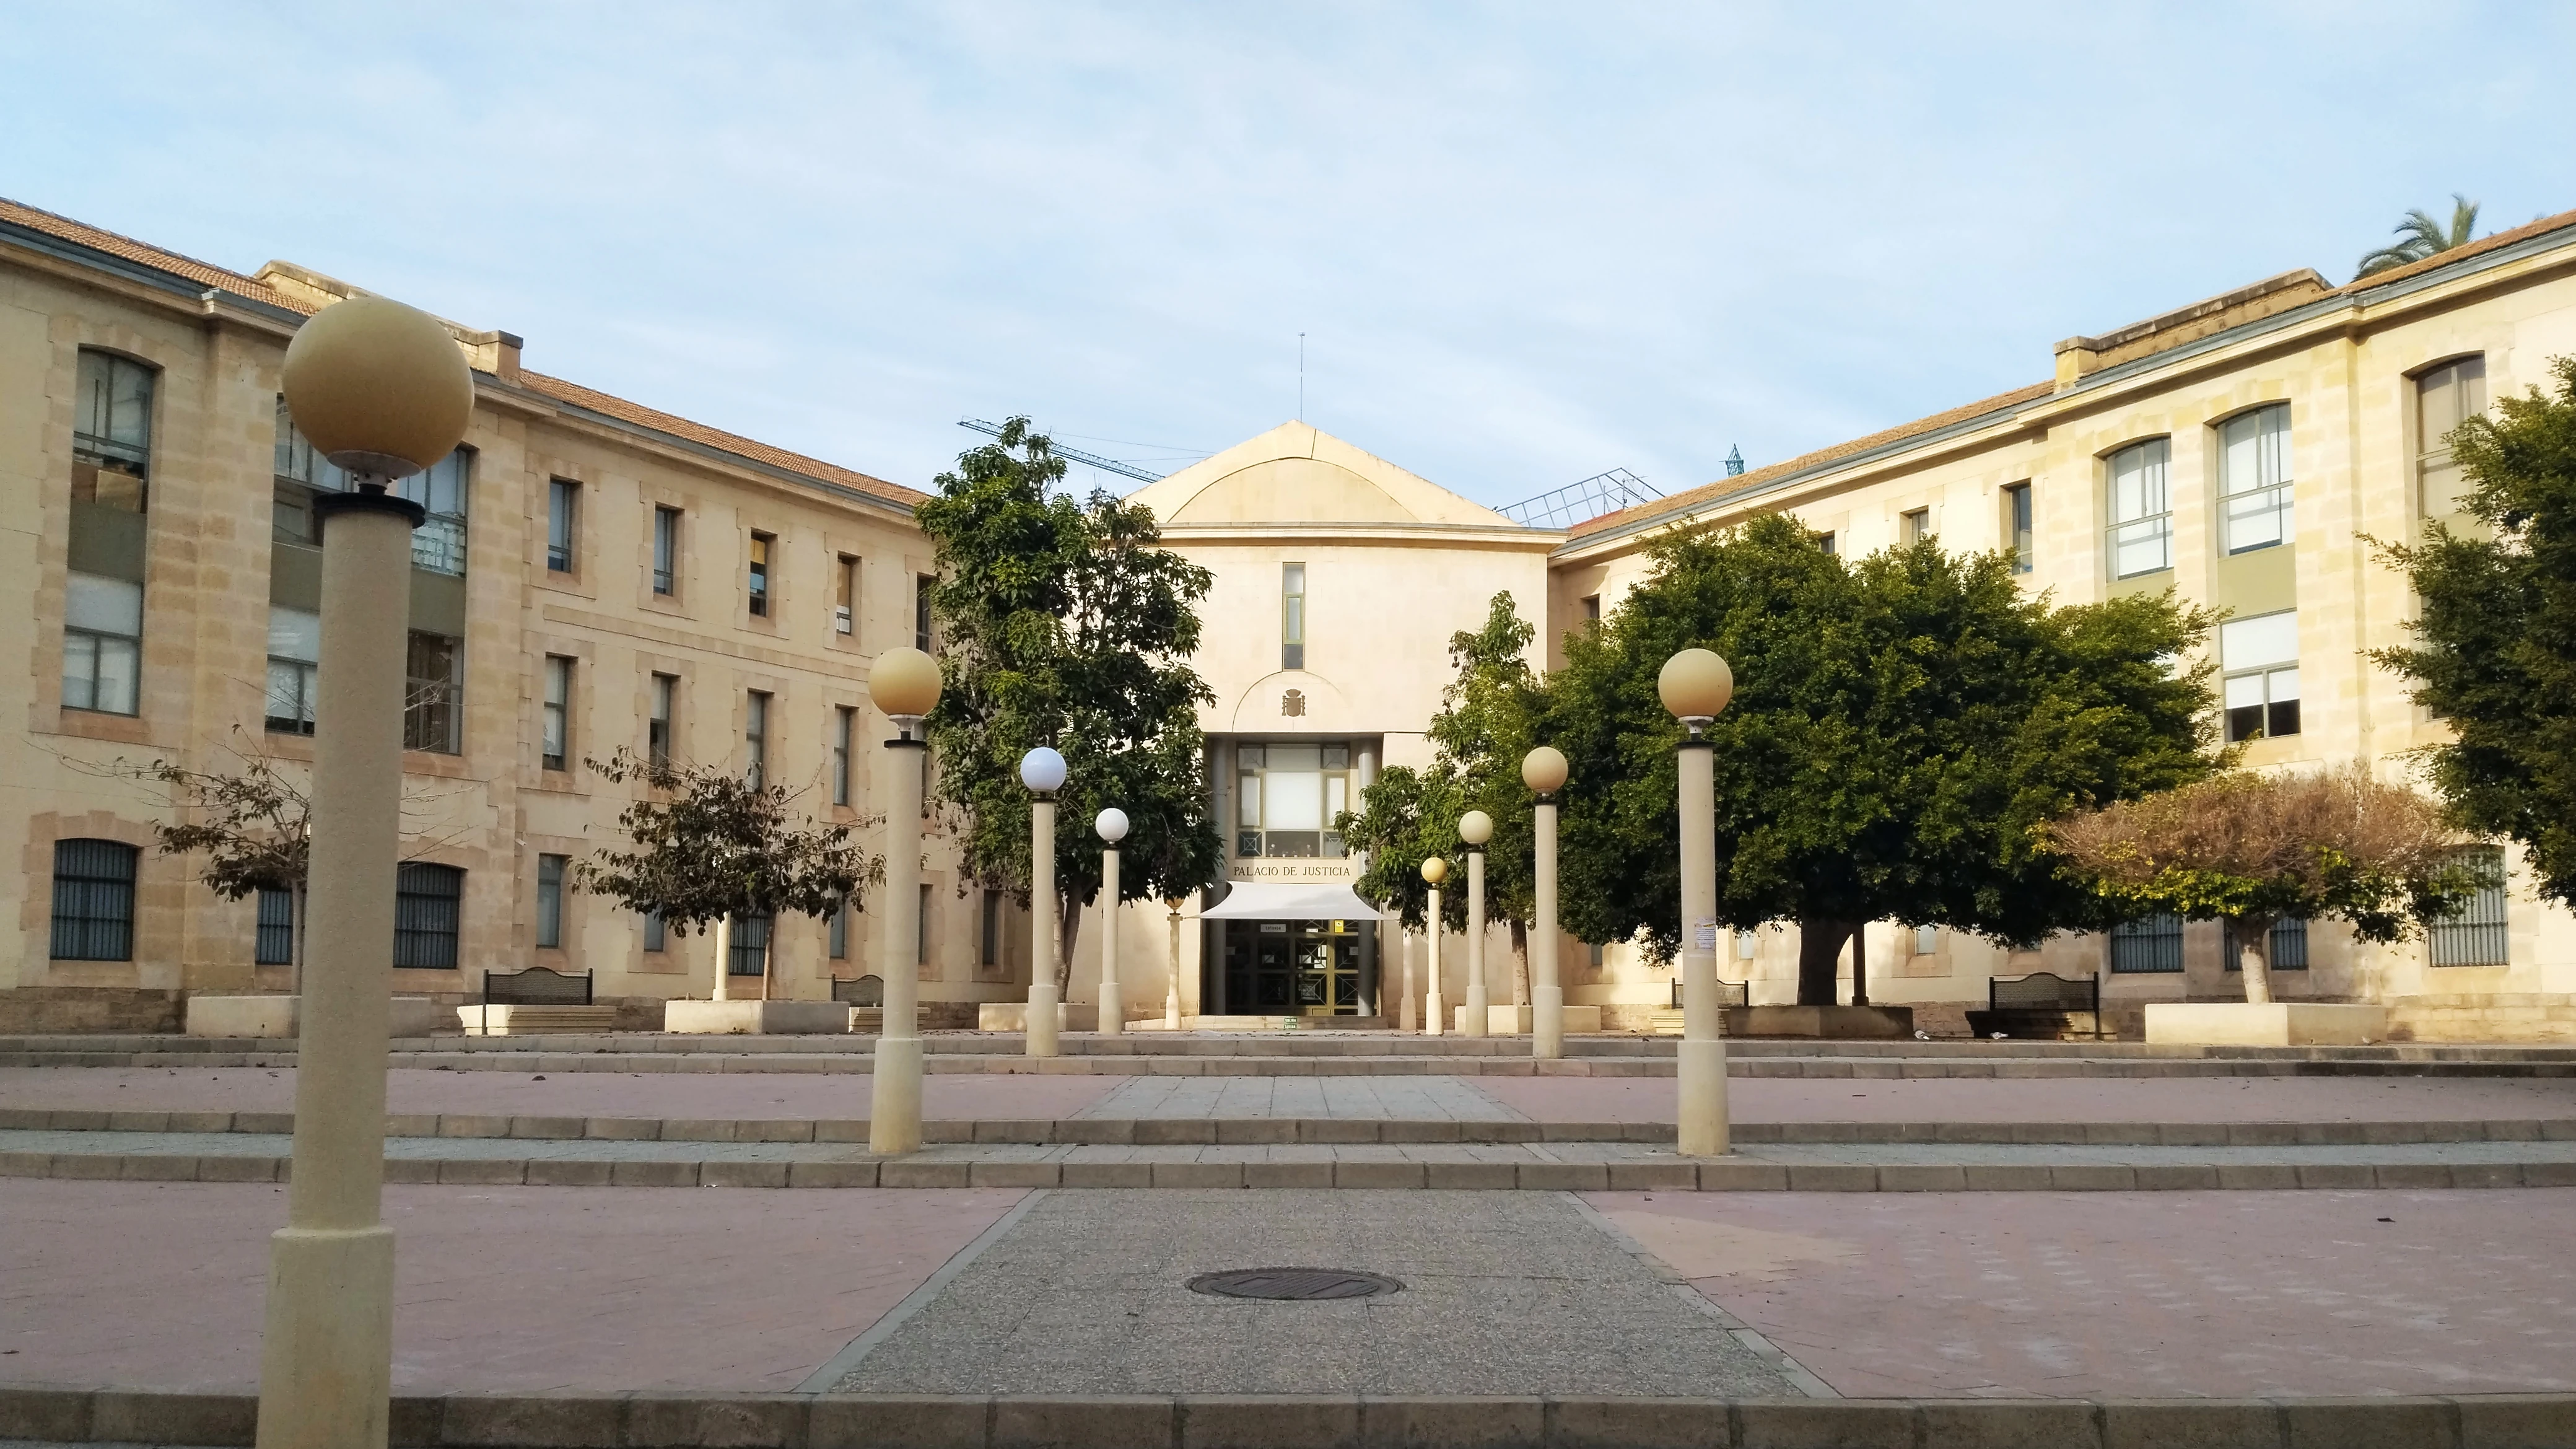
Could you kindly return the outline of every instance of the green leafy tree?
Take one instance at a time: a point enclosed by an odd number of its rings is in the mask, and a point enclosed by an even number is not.
[[[2409,939],[2428,922],[2458,910],[2482,879],[2460,856],[2458,839],[2443,823],[2437,803],[2411,789],[2374,779],[2366,765],[2356,763],[2314,774],[2233,772],[2054,822],[2043,832],[2049,848],[2074,862],[2123,919],[2164,911],[2192,919],[2225,921],[2240,956],[2245,997],[2256,1004],[2270,1001],[2270,930],[2280,919],[2340,919],[2365,941],[2385,943]]]
[[[1026,418],[1012,418],[996,441],[963,454],[916,516],[935,549],[940,576],[930,593],[945,689],[928,726],[939,768],[938,799],[962,811],[963,878],[1008,892],[1025,906],[1031,891],[1030,800],[1016,773],[1025,751],[1046,744],[1066,757],[1069,778],[1058,796],[1056,855],[1060,910],[1057,980],[1067,982],[1083,907],[1098,899],[1102,845],[1092,826],[1098,810],[1115,805],[1129,816],[1119,887],[1120,900],[1179,899],[1216,879],[1222,846],[1211,816],[1199,708],[1214,696],[1187,662],[1201,641],[1197,607],[1213,582],[1208,571],[1161,547],[1152,511],[1097,490],[1085,501],[1052,490],[1066,466]]]
[[[586,760],[589,769],[614,784],[639,786],[644,792],[617,817],[630,849],[603,848],[571,866],[570,885],[609,898],[631,911],[660,917],[666,929],[688,935],[715,925],[721,946],[731,920],[794,913],[818,918],[863,906],[862,887],[883,881],[883,862],[856,844],[854,823],[821,824],[793,812],[798,792],[717,768],[640,757],[622,747],[609,760]],[[730,967],[720,948],[717,970],[720,985]],[[766,1000],[771,972],[762,973],[761,992]]]
[[[2358,266],[2357,277],[2402,267],[2465,244],[2472,239],[2480,205],[2455,192],[2453,214],[2447,227],[2422,209],[2410,209],[2393,230],[2400,240],[2365,255]]]
[[[1661,707],[1655,684],[1664,661],[1684,647],[1710,647],[1730,661],[1737,685],[1731,705],[1713,724],[1719,919],[1737,929],[1794,920],[1801,930],[1799,1001],[1833,1003],[1839,954],[1869,920],[1945,926],[2019,944],[2108,922],[2101,901],[2040,849],[2038,826],[2065,812],[2197,779],[2216,765],[2208,667],[2171,668],[2203,641],[2213,617],[2156,595],[2062,609],[2021,594],[2005,555],[1949,555],[1927,540],[1852,563],[1820,549],[1793,519],[1771,515],[1728,530],[1673,533],[1652,546],[1650,576],[1598,627],[1568,636],[1566,667],[1551,677],[1537,733],[1569,756],[1560,880],[1565,922],[1584,940],[1638,939],[1663,960],[1679,947],[1675,747],[1683,730]]]
[[[2542,896],[2576,905],[2576,356],[2553,360],[2556,394],[2498,398],[2493,415],[2468,419],[2446,438],[2471,485],[2463,506],[2477,526],[2458,532],[2434,522],[2418,544],[2383,549],[2406,574],[2422,606],[2410,646],[2376,651],[2375,660],[2413,682],[2412,697],[2452,727],[2454,739],[2430,750],[2430,781],[2459,824],[2481,835],[2508,837],[2522,844]]]
[[[1343,813],[1336,823],[1349,849],[1367,853],[1367,868],[1354,888],[1371,903],[1398,913],[1409,929],[1421,929],[1426,919],[1428,888],[1419,875],[1420,862],[1432,855],[1463,859],[1455,824],[1468,810],[1483,809],[1496,825],[1487,847],[1486,904],[1488,921],[1509,925],[1515,963],[1514,1002],[1528,1001],[1527,929],[1535,917],[1533,798],[1520,779],[1520,760],[1532,745],[1542,687],[1525,659],[1536,629],[1517,615],[1511,593],[1494,595],[1482,627],[1453,633],[1448,650],[1457,675],[1444,690],[1442,707],[1426,730],[1436,756],[1427,771],[1390,766],[1362,794],[1360,811]],[[1460,930],[1467,923],[1464,864],[1444,892],[1444,919]]]

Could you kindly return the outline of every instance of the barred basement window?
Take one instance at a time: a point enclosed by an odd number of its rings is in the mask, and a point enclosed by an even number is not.
[[[731,921],[727,971],[730,976],[758,977],[765,974],[772,918],[765,915],[735,915]]]
[[[2508,921],[2504,888],[2505,869],[2503,851],[2496,847],[2474,847],[2459,853],[2460,862],[2484,873],[2485,881],[2456,914],[2433,921],[2428,928],[2431,964],[2435,966],[2487,966],[2507,964],[2509,957]]]
[[[2306,970],[2308,966],[2308,922],[2302,919],[2283,919],[2275,922],[2269,933],[2267,958],[2270,971]],[[2240,941],[2233,923],[2227,923],[2223,930],[2223,970],[2231,972],[2242,972]]]
[[[457,967],[463,869],[420,862],[404,862],[398,867],[396,924],[393,965],[397,968],[451,970]]]
[[[2158,973],[2183,971],[2183,921],[2173,913],[2157,913],[2136,921],[2114,926],[2109,933],[2111,970],[2115,972]]]
[[[94,839],[58,840],[54,849],[50,958],[59,960],[132,961],[132,944],[139,848],[118,842]]]
[[[257,892],[257,921],[254,961],[260,965],[292,965],[294,941],[294,898],[291,891],[263,889]]]

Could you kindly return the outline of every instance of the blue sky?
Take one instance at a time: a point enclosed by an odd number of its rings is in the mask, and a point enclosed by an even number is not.
[[[2482,233],[2576,206],[2576,5],[1081,5],[39,5],[0,9],[0,193],[244,271],[281,256],[468,323],[523,333],[529,366],[919,487],[974,440],[955,420],[1026,412],[1073,444],[1169,469],[1298,413],[1298,333],[1306,333],[1306,419],[1467,495],[1498,505],[1618,465],[1670,492],[1714,477],[1732,444],[1755,466],[2048,376],[2051,346],[2303,264],[2340,283],[2407,207],[2483,201]]]

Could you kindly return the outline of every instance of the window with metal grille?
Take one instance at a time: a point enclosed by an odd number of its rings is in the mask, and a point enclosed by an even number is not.
[[[557,478],[550,480],[546,567],[550,572],[569,573],[574,570],[576,558],[579,496],[580,485],[575,481]]]
[[[2183,921],[2173,913],[2159,913],[2113,927],[2110,932],[2110,969],[2115,972],[2179,972],[2183,970]]]
[[[538,861],[536,911],[536,945],[541,948],[560,949],[562,945],[564,880],[568,857],[558,854],[539,854]]]
[[[2110,515],[2111,576],[2122,580],[2171,568],[2172,523],[2168,483],[2169,439],[2156,438],[2118,450],[2107,462]]]
[[[657,505],[654,510],[653,535],[652,590],[655,595],[670,596],[675,593],[681,511],[674,508]]]
[[[131,961],[136,886],[139,848],[109,840],[71,839],[56,842],[54,854],[50,957],[57,960]]]
[[[574,660],[568,657],[548,655],[544,661],[544,690],[541,744],[541,765],[544,770],[563,771],[567,769],[569,720]]]
[[[462,883],[465,872],[459,868],[420,862],[405,862],[398,866],[394,955],[393,966],[405,969],[455,969],[457,965]]]
[[[765,915],[736,915],[731,920],[727,970],[729,975],[757,977],[765,974],[772,919]]]
[[[2301,919],[2283,919],[2275,922],[2269,933],[2267,960],[2271,971],[2303,970],[2308,968],[2308,921]],[[2234,923],[2228,923],[2223,930],[2224,971],[2241,972],[2243,960]]]
[[[292,965],[294,942],[294,898],[291,891],[263,889],[257,892],[257,925],[255,941],[255,965]]]
[[[404,720],[404,749],[451,754],[461,753],[461,639],[422,631],[409,631],[406,660],[407,684]]]
[[[2507,964],[2509,957],[2508,919],[2504,886],[2505,874],[2503,851],[2496,847],[2476,847],[2459,853],[2459,862],[2481,873],[2485,880],[2456,914],[2434,920],[2427,929],[2432,966],[2486,966]]]

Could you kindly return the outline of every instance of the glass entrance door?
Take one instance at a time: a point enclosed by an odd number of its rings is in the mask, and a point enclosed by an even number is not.
[[[1225,953],[1229,1011],[1246,1014],[1326,1016],[1358,1014],[1360,998],[1359,937],[1354,923],[1346,921],[1229,921]]]
[[[1346,921],[1297,923],[1297,1008],[1301,1015],[1317,1016],[1357,1014],[1359,1001],[1357,938]]]

